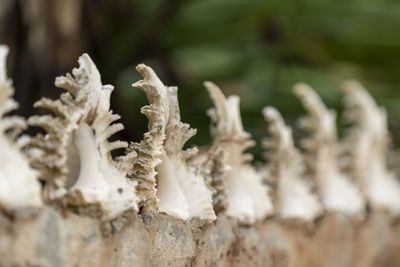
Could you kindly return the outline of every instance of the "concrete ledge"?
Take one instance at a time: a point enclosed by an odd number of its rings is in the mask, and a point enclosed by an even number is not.
[[[283,222],[273,217],[250,227],[240,226],[234,221],[221,215],[214,224],[205,224],[198,220],[186,222],[162,214],[127,215],[113,222],[100,222],[94,219],[79,216],[72,213],[47,207],[35,216],[12,219],[4,215],[0,216],[0,266],[120,266],[274,266],[316,266],[327,267],[400,266],[400,225],[385,214],[371,214],[365,221],[357,222],[339,215],[327,215],[314,225],[308,225],[292,222]]]

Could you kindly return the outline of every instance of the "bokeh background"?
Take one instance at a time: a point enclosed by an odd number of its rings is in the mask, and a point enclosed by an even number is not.
[[[121,138],[136,141],[140,140],[147,127],[146,118],[140,114],[140,107],[147,103],[143,92],[130,85],[141,78],[133,67],[142,62],[154,68],[165,84],[179,86],[179,97],[183,121],[198,129],[198,134],[190,142],[202,145],[209,142],[209,118],[204,113],[212,104],[202,84],[207,79],[218,84],[226,95],[235,94],[240,96],[243,121],[245,127],[258,143],[266,133],[266,127],[260,111],[265,105],[273,105],[281,111],[289,124],[295,126],[295,121],[303,112],[301,105],[291,92],[292,85],[300,81],[308,83],[315,88],[329,107],[341,111],[341,83],[348,78],[358,79],[366,86],[379,103],[387,108],[394,142],[398,144],[400,139],[400,2],[396,0],[189,0],[140,0],[0,0],[0,42],[11,46],[8,68],[16,89],[16,98],[20,103],[19,115],[30,116],[33,112],[32,104],[42,96],[56,98],[62,91],[54,87],[54,78],[67,72],[77,65],[77,58],[84,52],[88,52],[99,68],[104,84],[113,84],[115,88],[112,98],[112,109],[121,115],[126,128],[121,134]],[[261,154],[259,145],[251,150],[259,160]],[[301,133],[296,127],[294,133],[298,137]]]

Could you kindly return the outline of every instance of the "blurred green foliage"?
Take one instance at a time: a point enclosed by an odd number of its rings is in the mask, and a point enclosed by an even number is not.
[[[295,121],[304,112],[299,102],[292,94],[291,89],[294,83],[302,81],[314,87],[328,106],[341,112],[341,83],[348,78],[358,79],[366,86],[379,103],[387,108],[395,141],[400,142],[400,60],[400,2],[393,0],[250,0],[214,0],[164,1],[160,0],[132,1],[118,1],[112,5],[117,9],[114,16],[102,18],[108,29],[103,51],[99,57],[100,69],[106,82],[113,82],[116,86],[120,103],[130,114],[125,124],[134,122],[139,137],[146,129],[146,118],[139,114],[140,106],[147,104],[141,90],[131,88],[129,84],[141,78],[134,70],[134,64],[143,62],[153,67],[166,85],[178,85],[183,121],[198,129],[198,133],[191,143],[205,144],[209,142],[208,130],[209,120],[205,112],[212,104],[201,82],[211,80],[220,86],[226,95],[235,94],[240,96],[244,127],[253,135],[259,146],[251,151],[260,157],[260,139],[266,135],[266,125],[261,115],[261,110],[264,106],[271,105],[279,109],[290,125],[295,126]],[[295,136],[302,134],[295,128]]]

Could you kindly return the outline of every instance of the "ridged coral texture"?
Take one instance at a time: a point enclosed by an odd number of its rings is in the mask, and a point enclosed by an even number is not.
[[[197,133],[190,125],[181,121],[177,87],[164,85],[152,68],[140,63],[136,69],[144,78],[131,85],[144,91],[149,103],[140,110],[149,120],[148,129],[140,143],[127,140],[110,141],[110,137],[125,127],[116,121],[121,118],[110,109],[110,99],[115,86],[102,84],[100,72],[87,53],[78,58],[79,66],[68,73],[55,79],[55,85],[65,90],[57,99],[41,98],[33,106],[46,110],[47,115],[33,115],[27,119],[5,115],[19,106],[13,98],[14,89],[6,71],[8,47],[0,45],[0,180],[0,207],[3,212],[13,216],[27,210],[39,213],[47,206],[99,221],[112,221],[130,214],[162,214],[184,221],[197,220],[205,225],[211,224],[219,217],[228,218],[240,225],[255,225],[266,220],[291,221],[314,224],[326,215],[337,214],[362,222],[372,212],[382,212],[395,219],[400,213],[400,184],[395,172],[386,166],[390,140],[385,109],[378,106],[366,89],[356,81],[344,82],[344,121],[348,126],[342,141],[337,138],[337,113],[328,108],[310,86],[300,83],[294,86],[293,91],[303,104],[306,114],[299,121],[299,126],[308,134],[296,144],[291,129],[275,107],[265,107],[262,111],[266,122],[265,139],[262,145],[267,163],[256,167],[251,164],[252,155],[245,151],[256,144],[240,118],[240,96],[225,96],[220,88],[212,82],[203,83],[214,105],[207,112],[211,120],[210,133],[212,140],[208,146],[183,149],[185,143]],[[42,133],[32,136],[22,133],[28,127],[42,127]],[[117,149],[123,154],[115,158],[110,153]],[[339,164],[340,158],[346,158],[345,164]]]

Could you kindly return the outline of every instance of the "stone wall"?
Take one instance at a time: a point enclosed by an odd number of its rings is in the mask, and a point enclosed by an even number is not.
[[[263,266],[267,267],[300,266],[308,267],[312,266],[331,267],[361,266],[392,267],[400,266],[400,225],[385,214],[371,214],[363,221],[355,221],[340,215],[328,215],[320,219],[314,224],[304,224],[296,222],[281,221],[276,218],[270,218],[251,226],[240,226],[232,219],[221,216],[211,225],[198,220],[187,222],[162,214],[126,215],[113,222],[101,222],[95,219],[78,216],[72,213],[47,207],[39,213],[29,216],[23,214],[13,218],[5,215],[0,216],[0,266],[47,266],[51,267],[66,266],[219,266]]]

